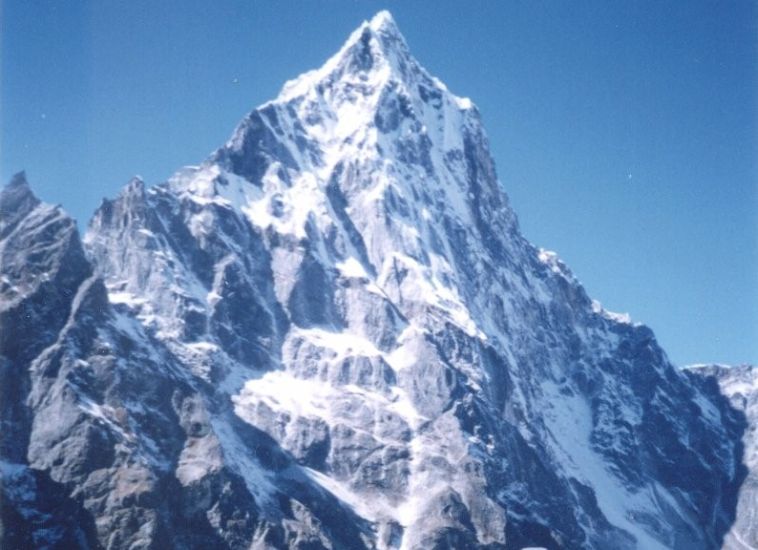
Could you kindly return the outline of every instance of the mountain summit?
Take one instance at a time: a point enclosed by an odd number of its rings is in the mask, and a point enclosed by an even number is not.
[[[306,73],[298,78],[285,84],[280,98],[285,99],[301,94],[320,83],[348,78],[355,78],[366,81],[372,73],[387,77],[401,78],[411,76],[411,70],[423,70],[411,55],[406,42],[396,25],[390,13],[382,10],[371,21],[367,21],[354,31],[338,53],[328,60],[322,68]]]
[[[199,165],[179,170],[169,181],[148,188],[136,178],[116,198],[102,201],[81,244],[74,223],[60,210],[26,198],[11,223],[2,225],[0,289],[2,421],[2,546],[67,548],[482,548],[717,549],[736,519],[745,417],[709,383],[673,368],[648,328],[601,309],[556,256],[525,241],[497,177],[478,111],[469,100],[456,97],[417,63],[387,11],[360,26],[325,65],[286,84],[279,97],[247,114],[226,143]],[[2,192],[0,204],[17,202],[13,185]]]

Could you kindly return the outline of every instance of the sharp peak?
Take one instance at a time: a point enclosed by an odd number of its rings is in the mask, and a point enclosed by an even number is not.
[[[386,10],[382,10],[369,20],[365,20],[357,29],[353,31],[340,50],[332,59],[340,59],[349,58],[355,55],[356,48],[361,49],[369,48],[372,39],[377,51],[384,57],[410,57],[410,52],[405,39],[390,12]]]
[[[20,171],[12,176],[10,180],[6,184],[0,191],[5,196],[24,197],[28,197],[35,201],[39,202],[39,199],[34,194],[28,182],[25,171]]]
[[[366,37],[373,37],[380,40],[385,39],[380,45],[385,47],[393,45],[398,45],[407,50],[407,44],[393,17],[390,12],[386,10],[382,10],[369,19],[364,21],[350,33],[338,52],[332,57],[339,57],[352,46]]]
[[[22,170],[13,175],[9,181],[6,185],[8,188],[24,186],[29,186],[25,170]]]
[[[305,73],[285,84],[277,100],[286,100],[299,95],[312,86],[315,82],[332,79],[336,75],[368,73],[389,65],[392,73],[412,67],[425,72],[411,54],[406,41],[389,11],[383,9],[369,20],[364,20],[350,35],[338,51],[319,68]]]
[[[0,221],[5,217],[23,211],[28,212],[42,202],[36,197],[28,183],[25,172],[21,171],[12,176],[10,180],[0,191]]]
[[[413,56],[391,13],[385,9],[377,13],[369,20],[364,20],[350,35],[338,51],[318,68],[306,72],[286,82],[277,96],[253,109],[239,124],[226,144],[209,157],[208,162],[217,162],[225,149],[237,149],[242,146],[246,134],[255,126],[254,119],[259,118],[264,110],[280,108],[285,105],[289,108],[298,104],[309,96],[327,98],[329,102],[335,97],[351,101],[353,90],[371,99],[364,112],[371,116],[377,106],[378,99],[385,90],[398,91],[412,95],[418,90],[428,91],[434,89],[441,93],[461,110],[471,111],[478,119],[478,110],[467,97],[460,97],[450,92],[443,82],[429,73]]]
[[[360,28],[367,27],[376,32],[382,32],[388,34],[393,34],[401,38],[403,38],[391,13],[387,10],[382,10],[377,13],[368,21],[364,21]]]

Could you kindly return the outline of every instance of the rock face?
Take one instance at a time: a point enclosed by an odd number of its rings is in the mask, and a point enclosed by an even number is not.
[[[74,223],[58,208],[40,204],[20,175],[1,192],[0,387],[3,548],[483,548],[708,549],[720,547],[735,520],[741,495],[744,410],[671,365],[648,328],[606,311],[594,302],[555,254],[533,247],[519,232],[517,220],[498,181],[478,111],[469,100],[456,97],[417,63],[388,13],[382,12],[355,31],[340,51],[321,68],[286,84],[279,97],[248,114],[227,142],[199,166],[183,169],[167,182],[150,188],[134,179],[116,199],[102,202],[81,245]]]
[[[713,395],[721,394],[727,397],[732,406],[743,414],[748,427],[743,431],[743,463],[747,469],[747,476],[738,489],[736,518],[725,538],[723,546],[724,550],[744,550],[758,547],[758,431],[758,367],[747,365],[732,367],[720,365],[697,365],[686,368],[688,372],[693,378],[693,382],[701,385],[704,392]]]

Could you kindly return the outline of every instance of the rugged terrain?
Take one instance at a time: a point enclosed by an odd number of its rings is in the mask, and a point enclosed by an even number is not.
[[[742,432],[743,454],[742,464],[747,468],[747,474],[738,489],[736,515],[735,521],[725,537],[723,548],[727,550],[747,550],[758,548],[758,367],[749,365],[731,366],[721,365],[693,365],[686,369],[693,379],[693,383],[699,384],[704,392],[713,395],[723,395],[728,398],[733,408],[743,414],[746,427]]]
[[[0,447],[2,548],[481,548],[710,549],[757,538],[747,507],[754,499],[743,458],[747,408],[728,391],[724,397],[711,377],[674,368],[647,327],[602,309],[555,255],[526,241],[496,175],[478,110],[468,99],[456,97],[417,63],[388,13],[382,12],[354,32],[339,52],[322,67],[286,84],[279,97],[250,112],[226,143],[199,166],[182,169],[169,181],[149,188],[136,178],[115,199],[102,201],[83,239],[62,209],[38,202],[21,173],[0,195]]]

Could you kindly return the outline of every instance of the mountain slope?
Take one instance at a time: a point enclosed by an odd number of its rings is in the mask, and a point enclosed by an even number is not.
[[[22,174],[0,193],[2,278],[0,315],[1,387],[0,490],[1,548],[168,548],[249,547],[251,540],[263,547],[293,545],[314,537],[304,525],[287,526],[287,515],[322,524],[322,530],[344,546],[360,539],[363,523],[331,496],[310,485],[298,469],[266,436],[237,420],[226,400],[214,400],[215,388],[185,371],[185,366],[119,304],[109,304],[107,290],[84,255],[74,222],[58,208],[40,203],[32,194]],[[298,502],[288,502],[287,494],[296,494],[316,512],[297,511]],[[273,499],[279,506],[262,511],[261,504]],[[234,445],[235,460],[227,459],[228,445]]]
[[[736,513],[735,521],[724,538],[723,550],[747,550],[758,547],[758,519],[755,514],[758,509],[758,439],[756,429],[758,425],[758,367],[747,365],[732,367],[721,365],[697,365],[686,368],[694,383],[702,386],[704,392],[727,397],[733,407],[744,415],[748,428],[744,430],[742,440],[744,447],[742,454],[744,463],[747,469],[747,476],[738,489]]]
[[[119,401],[133,423],[134,446],[69,478],[58,474],[55,446],[76,436],[62,427],[56,437],[34,438],[26,454],[2,455],[10,470],[42,472],[61,484],[60,495],[74,500],[98,527],[86,535],[96,544],[119,548],[134,540],[147,547],[167,544],[178,548],[214,545],[314,548],[519,548],[533,544],[553,548],[717,548],[735,518],[736,491],[746,474],[740,466],[744,417],[721,396],[704,390],[670,364],[649,329],[601,309],[554,254],[534,248],[519,232],[517,220],[498,181],[478,111],[469,100],[455,96],[418,64],[389,14],[383,11],[353,33],[341,50],[321,68],[286,84],[279,97],[248,114],[227,142],[199,166],[183,169],[167,182],[148,189],[136,179],[116,199],[104,201],[89,226],[84,245],[97,274],[79,251],[70,219],[55,243],[71,242],[82,266],[76,283],[54,285],[60,319],[46,343],[27,327],[19,330],[38,347],[63,345],[97,388],[72,404],[66,392],[44,393],[53,406],[73,409],[89,431],[103,434],[94,456],[111,456],[124,427],[111,418]],[[134,505],[93,506],[82,489],[91,477],[130,469],[142,452],[141,473],[172,489]],[[2,410],[24,438],[31,430],[15,418],[44,422],[45,405],[13,393]],[[47,388],[31,366],[43,352],[7,362],[4,346],[4,374],[20,385]],[[90,338],[120,343],[101,367],[98,344],[69,346],[67,326]],[[67,300],[86,280],[97,291],[97,304],[76,315],[87,301]],[[42,239],[33,229],[17,230],[2,245],[14,259],[24,253],[12,238]],[[154,529],[144,533],[120,517],[149,513]],[[159,418],[164,437],[155,438],[145,416]],[[66,369],[54,373],[60,388],[73,387]],[[16,211],[44,208],[27,197]],[[98,494],[107,499],[119,490],[102,484]],[[178,518],[173,497],[189,512]],[[156,410],[140,417],[146,399]],[[145,351],[131,361],[133,345]]]

